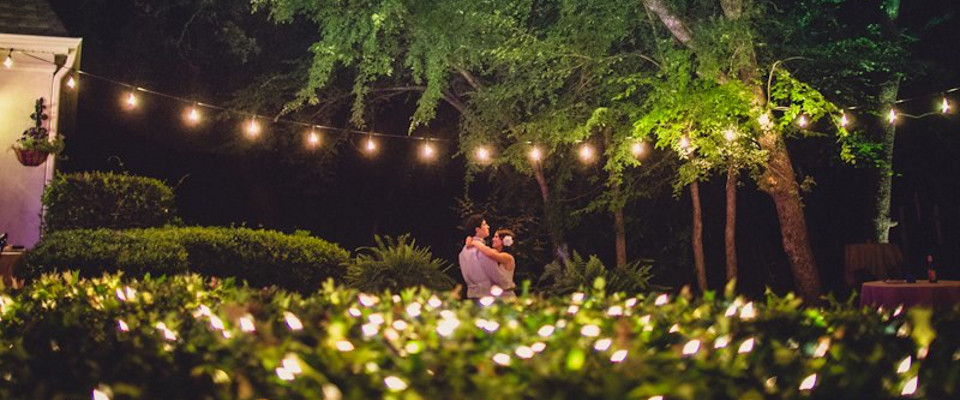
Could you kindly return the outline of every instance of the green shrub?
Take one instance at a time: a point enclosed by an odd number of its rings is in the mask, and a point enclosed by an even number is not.
[[[693,299],[656,293],[632,296],[587,290],[579,297],[531,297],[513,302],[497,301],[486,307],[455,299],[453,293],[411,289],[390,295],[371,293],[361,297],[356,290],[327,284],[308,296],[238,287],[227,280],[212,283],[194,275],[132,280],[115,275],[83,280],[71,274],[44,277],[19,290],[0,290],[0,399],[90,399],[93,389],[106,393],[114,400],[145,399],[551,399],[555,400],[616,399],[715,400],[960,399],[960,309],[937,311],[860,308],[847,303],[805,308],[795,297],[769,297],[766,302],[716,296]],[[918,385],[914,395],[901,396],[902,389],[916,376]],[[296,316],[303,327],[289,328],[290,315]],[[902,374],[896,371],[908,357],[911,362]],[[808,390],[799,388],[804,381],[814,383]],[[750,307],[752,316],[739,317]]]
[[[43,195],[43,203],[46,208],[43,224],[47,231],[75,229],[88,229],[109,228],[116,229],[160,227],[173,222],[175,217],[175,203],[173,190],[157,179],[138,176],[101,172],[58,174],[48,186]]]
[[[556,261],[545,266],[544,273],[541,277],[538,284],[547,295],[564,295],[593,285],[597,278],[602,278],[607,292],[612,293],[616,292],[637,293],[650,289],[652,260],[639,260],[620,268],[608,268],[595,256],[591,256],[586,261],[575,251],[570,260],[564,264]]]
[[[177,274],[191,272],[213,277],[236,277],[258,287],[275,285],[292,290],[307,291],[316,289],[327,278],[341,279],[343,275],[343,263],[349,259],[349,252],[334,244],[302,234],[288,235],[279,232],[241,228],[205,227],[168,227],[162,228],[116,230],[69,230],[49,232],[39,244],[26,254],[22,274],[29,279],[47,272],[78,270],[82,276],[97,276],[105,272],[121,271],[132,276]]]
[[[443,260],[434,258],[429,249],[416,246],[415,240],[407,234],[396,238],[375,236],[376,247],[359,247],[357,256],[346,264],[346,285],[365,291],[380,292],[388,289],[394,292],[410,287],[423,286],[438,290],[447,290],[453,286],[453,281],[445,274],[450,268],[450,264]]]

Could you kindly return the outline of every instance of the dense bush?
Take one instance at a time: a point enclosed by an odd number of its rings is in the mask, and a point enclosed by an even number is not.
[[[605,283],[605,290],[609,293],[621,292],[632,293],[638,293],[649,289],[652,276],[651,260],[639,260],[619,268],[606,268],[596,256],[590,256],[586,261],[575,251],[570,260],[565,263],[555,261],[545,266],[544,272],[538,283],[542,291],[557,295],[568,294],[592,285],[598,278],[602,278]]]
[[[236,277],[256,286],[276,285],[287,289],[305,291],[314,290],[327,278],[341,279],[349,253],[335,244],[302,234],[288,235],[279,232],[241,228],[205,227],[168,227],[162,228],[115,230],[69,230],[49,232],[38,245],[26,255],[21,275],[29,279],[47,272],[78,270],[82,276],[98,276],[104,272],[122,271],[131,276],[162,275],[193,272],[212,277]]]
[[[86,229],[109,228],[117,229],[159,227],[174,221],[175,215],[175,204],[173,190],[157,179],[138,176],[100,172],[58,174],[47,187],[43,196],[43,203],[46,208],[44,215],[44,225],[46,230]]]
[[[532,298],[482,307],[427,290],[406,290],[399,293],[367,294],[328,285],[310,296],[237,288],[228,281],[213,283],[191,275],[123,282],[117,275],[78,281],[75,275],[45,277],[21,290],[0,292],[0,399],[89,399],[96,389],[114,400],[137,399],[533,399],[717,399],[898,399],[916,381],[916,390],[907,398],[960,399],[960,310],[933,314],[923,309],[877,311],[834,303],[826,308],[805,308],[791,296],[753,303],[740,298],[694,300],[657,294],[634,296],[588,292],[562,298]]]
[[[453,287],[453,280],[445,274],[450,268],[450,264],[443,260],[434,258],[429,249],[416,246],[416,242],[407,235],[402,235],[396,238],[375,236],[377,247],[363,247],[358,249],[357,256],[346,264],[346,283],[350,286],[365,291],[380,291],[389,290],[396,291],[410,287],[423,286],[437,290],[445,290]]]

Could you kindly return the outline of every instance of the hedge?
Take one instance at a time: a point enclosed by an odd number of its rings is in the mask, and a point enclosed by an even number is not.
[[[273,231],[244,228],[204,227],[168,227],[160,228],[117,230],[106,229],[90,230],[86,229],[49,232],[36,247],[27,253],[20,274],[29,280],[47,272],[78,270],[82,276],[98,276],[104,272],[122,272],[132,276],[181,274],[191,272],[212,277],[235,277],[258,287],[274,285],[292,290],[305,291],[315,290],[327,278],[342,279],[344,272],[343,264],[349,259],[349,252],[332,243],[302,234],[289,235]]]
[[[46,209],[43,223],[47,231],[74,229],[86,229],[111,228],[115,229],[160,227],[175,221],[175,203],[173,190],[158,179],[105,172],[59,173],[47,187],[43,195],[43,203]]]
[[[834,303],[824,307],[806,307],[793,295],[756,301],[731,296],[690,299],[656,292],[631,296],[600,290],[553,298],[523,297],[518,301],[462,302],[447,292],[411,289],[395,293],[366,293],[327,284],[310,296],[234,287],[229,281],[211,282],[192,275],[134,281],[111,275],[86,281],[73,275],[44,277],[19,291],[0,291],[0,398],[9,399],[364,399],[552,399],[703,400],[872,399],[960,399],[960,311],[932,311],[925,309],[877,309]]]

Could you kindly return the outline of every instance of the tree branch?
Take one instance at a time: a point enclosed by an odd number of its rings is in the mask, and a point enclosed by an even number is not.
[[[692,34],[680,18],[669,10],[662,0],[641,0],[644,6],[649,10],[656,14],[674,37],[684,45],[691,48],[693,47],[693,39]]]

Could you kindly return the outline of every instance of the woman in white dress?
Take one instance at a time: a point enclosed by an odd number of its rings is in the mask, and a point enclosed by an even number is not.
[[[470,240],[473,238],[467,238],[467,246],[475,246],[482,253],[498,263],[498,269],[504,280],[510,283],[510,287],[504,287],[504,293],[500,296],[503,298],[517,298],[514,290],[516,286],[514,282],[515,260],[514,256],[510,253],[510,249],[514,244],[516,235],[510,229],[499,229],[494,234],[492,240],[492,247],[486,246],[483,242]]]

